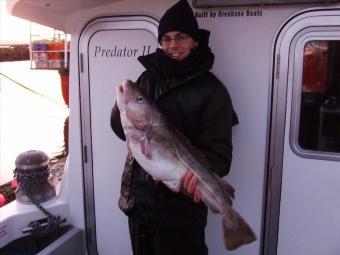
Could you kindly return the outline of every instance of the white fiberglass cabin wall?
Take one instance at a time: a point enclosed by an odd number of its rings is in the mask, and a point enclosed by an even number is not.
[[[213,71],[228,89],[240,121],[233,129],[234,152],[230,173],[226,178],[236,189],[235,207],[255,231],[258,241],[228,253],[223,245],[220,217],[209,214],[206,236],[210,254],[265,255],[321,255],[337,255],[340,249],[340,162],[340,78],[338,74],[340,67],[340,6],[336,4],[314,4],[321,1],[232,1],[225,0],[205,1],[195,0],[193,5],[200,27],[211,31],[210,45],[216,57]],[[115,101],[115,87],[126,79],[135,80],[143,70],[136,57],[155,51],[158,46],[157,35],[158,21],[166,9],[177,1],[127,1],[103,1],[99,4],[82,7],[56,5],[57,1],[46,1],[68,13],[65,17],[65,24],[37,17],[43,23],[63,28],[72,34],[70,80],[71,91],[69,163],[66,176],[67,190],[61,192],[61,198],[68,204],[67,222],[83,230],[88,254],[117,255],[132,254],[128,232],[127,219],[117,206],[120,189],[120,182],[126,154],[126,144],[118,139],[111,130],[109,121],[112,106]],[[18,0],[17,15],[28,18],[28,14],[22,11],[28,4]]]

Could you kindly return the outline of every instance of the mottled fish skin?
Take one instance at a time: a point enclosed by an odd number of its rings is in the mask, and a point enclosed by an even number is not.
[[[117,104],[120,111],[122,125],[127,138],[129,150],[132,155],[143,168],[156,180],[161,181],[168,187],[175,192],[179,192],[181,183],[181,178],[186,171],[191,171],[198,179],[198,187],[201,193],[202,201],[210,208],[212,212],[221,214],[223,221],[223,228],[225,245],[228,250],[233,250],[242,245],[250,243],[256,240],[256,236],[252,230],[242,217],[231,207],[234,196],[234,188],[229,184],[211,171],[211,167],[205,156],[184,137],[181,133],[171,126],[161,114],[157,108],[147,97],[143,91],[133,82],[127,80],[121,85],[117,86],[116,90],[117,94]]]

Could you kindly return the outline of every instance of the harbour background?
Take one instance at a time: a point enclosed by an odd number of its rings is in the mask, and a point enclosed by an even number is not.
[[[30,61],[17,61],[15,62],[0,62],[0,185],[1,185],[13,179],[13,171],[15,168],[15,159],[21,153],[28,150],[41,150],[47,153],[51,159],[52,158],[62,154],[65,148],[64,137],[64,122],[68,115],[68,109],[64,102],[61,91],[60,78],[57,70],[32,70]]]

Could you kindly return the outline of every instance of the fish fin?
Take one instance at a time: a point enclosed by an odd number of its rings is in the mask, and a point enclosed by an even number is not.
[[[151,160],[152,156],[151,149],[149,141],[147,137],[144,137],[141,141],[140,143],[141,147],[141,151],[147,158]]]
[[[228,201],[231,206],[232,204],[232,199],[234,199],[235,195],[235,190],[229,183],[224,180],[220,178],[216,178],[222,191],[224,198]]]
[[[180,187],[181,183],[177,181],[162,181],[168,188],[174,192],[178,193],[180,191]]]
[[[227,217],[223,218],[223,225],[224,239],[225,245],[228,250],[232,250],[236,249],[242,245],[251,243],[257,239],[256,236],[250,227],[238,213],[234,210],[233,211],[232,209],[231,214],[232,219],[228,218]]]
[[[201,198],[205,205],[207,205],[212,212],[216,214],[221,212],[220,211],[220,209],[219,211],[217,204],[216,206],[216,201],[213,199],[209,199],[209,197],[202,194],[201,197]]]

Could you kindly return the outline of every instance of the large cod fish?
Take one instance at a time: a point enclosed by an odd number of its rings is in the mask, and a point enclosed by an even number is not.
[[[121,122],[127,141],[129,152],[145,170],[149,174],[156,180],[161,181],[174,192],[180,192],[181,178],[186,171],[190,171],[198,178],[198,182],[197,186],[201,194],[201,200],[210,208],[212,212],[221,214],[223,218],[223,228],[225,245],[228,250],[233,250],[244,244],[250,243],[257,238],[249,226],[241,216],[231,207],[234,196],[234,188],[210,170],[210,166],[204,155],[195,147],[181,134],[176,129],[172,128],[154,104],[148,99],[143,91],[133,82],[126,80],[123,84],[116,87],[117,99],[117,104],[120,111]]]

